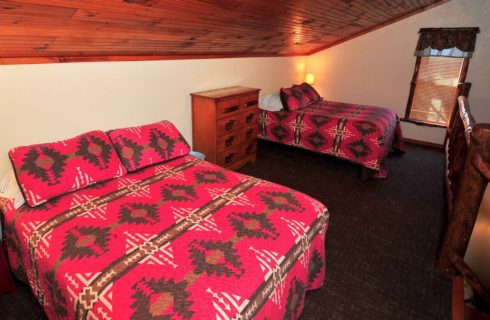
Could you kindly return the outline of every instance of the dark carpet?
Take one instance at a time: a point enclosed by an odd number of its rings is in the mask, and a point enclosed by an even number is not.
[[[436,149],[408,144],[406,152],[403,156],[390,155],[387,165],[389,174],[386,180],[369,180],[363,183],[359,178],[360,167],[349,162],[318,154],[272,143],[260,141],[257,161],[242,168],[240,172],[285,185],[310,195],[326,204],[330,213],[330,223],[326,239],[326,260],[327,274],[325,284],[321,289],[307,293],[302,319],[450,319],[450,279],[436,272],[434,267],[443,217],[443,152]],[[19,284],[16,294],[0,297],[0,319],[44,319],[41,309],[26,286]]]
[[[257,162],[244,167],[241,172],[279,183],[303,192],[321,201],[329,208],[330,222],[326,238],[326,264],[327,274],[325,284],[321,289],[308,293],[301,319],[450,319],[450,300],[451,288],[449,279],[435,271],[434,265],[439,242],[444,209],[443,192],[443,177],[444,155],[442,150],[408,144],[404,156],[390,155],[387,162],[388,176],[386,180],[370,180],[363,182],[359,179],[360,167],[343,160],[268,142],[260,142]]]

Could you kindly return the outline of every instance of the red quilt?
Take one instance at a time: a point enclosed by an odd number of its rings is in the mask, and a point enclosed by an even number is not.
[[[191,156],[186,156],[62,196],[35,208],[24,206],[15,210],[10,202],[3,201],[5,220],[4,234],[13,272],[28,282],[49,318],[62,319],[297,319],[302,311],[305,291],[318,288],[322,285],[325,271],[324,237],[328,222],[328,212],[321,203],[301,193],[279,185],[230,171]]]
[[[264,139],[331,155],[348,160],[377,171],[373,177],[380,178],[386,178],[387,172],[384,164],[385,158],[392,148],[403,151],[402,133],[398,117],[395,112],[388,109],[379,107],[344,103],[322,100],[311,105],[299,109],[293,112],[284,111],[272,112],[260,109],[258,138]]]

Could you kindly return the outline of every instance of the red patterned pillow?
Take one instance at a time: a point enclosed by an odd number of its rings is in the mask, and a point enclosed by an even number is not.
[[[280,91],[280,95],[282,103],[284,107],[287,111],[291,111],[307,106],[307,102],[306,98],[302,93],[302,91],[297,88],[292,87],[290,88],[281,88]]]
[[[115,146],[121,160],[127,170],[131,172],[144,167],[188,154],[190,151],[190,147],[178,130],[170,121],[162,121],[156,123],[142,126],[118,129],[109,132],[109,136]]]
[[[306,97],[307,103],[308,104],[310,104],[319,101],[321,98],[317,91],[310,85],[306,83],[303,83],[299,85],[293,85],[293,89],[299,90],[302,94],[305,99]]]
[[[19,183],[27,203],[31,206],[37,206],[53,198],[71,191],[77,190],[92,184],[124,175],[126,171],[122,165],[112,144],[107,135],[101,131],[92,131],[73,138],[56,142],[17,147],[10,150],[9,155]]]

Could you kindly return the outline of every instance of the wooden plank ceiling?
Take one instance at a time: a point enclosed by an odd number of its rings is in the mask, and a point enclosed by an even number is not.
[[[104,60],[134,60],[209,57],[244,56],[271,56],[308,55],[449,0],[286,0],[282,1],[254,0],[30,0],[5,1],[0,0],[0,63],[23,63]]]

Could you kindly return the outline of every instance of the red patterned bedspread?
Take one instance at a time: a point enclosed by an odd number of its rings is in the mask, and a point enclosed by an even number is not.
[[[307,107],[301,108],[293,112],[282,111],[274,112],[260,110],[258,138],[264,139],[331,155],[352,161],[378,172],[373,177],[386,178],[387,172],[384,163],[386,156],[392,148],[403,151],[402,132],[396,113],[388,109],[379,107],[344,103],[322,100]]]
[[[78,191],[50,201],[37,208],[22,207],[15,211],[9,202],[4,202],[5,226],[4,234],[12,267],[18,277],[25,277],[50,319],[191,319],[297,319],[303,307],[305,291],[322,286],[325,270],[324,237],[328,222],[328,212],[321,203],[301,193],[279,185],[230,171],[191,156],[181,158]]]

